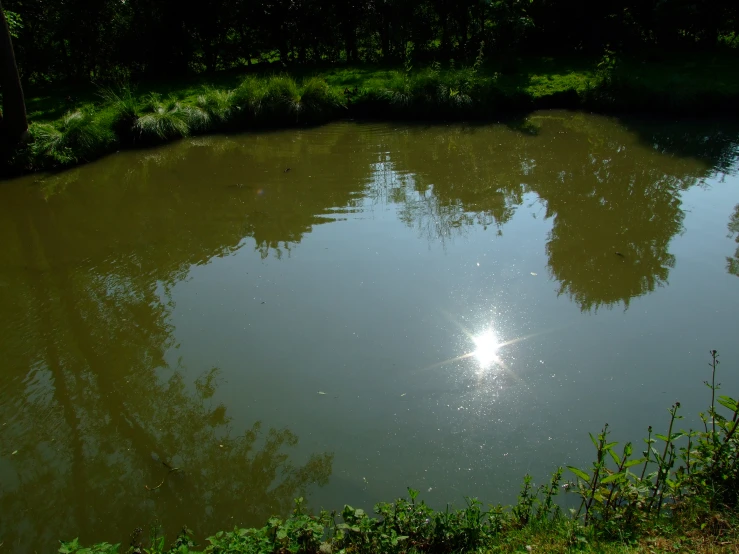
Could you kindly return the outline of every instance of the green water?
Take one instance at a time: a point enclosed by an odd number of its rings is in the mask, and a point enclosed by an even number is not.
[[[668,405],[679,398],[689,415],[705,407],[708,349],[721,350],[723,393],[735,393],[739,382],[739,244],[739,183],[736,160],[739,132],[728,124],[623,121],[581,114],[545,112],[509,124],[416,126],[343,123],[307,130],[190,139],[155,150],[124,152],[65,173],[24,178],[0,185],[0,538],[5,552],[54,551],[57,538],[125,541],[133,529],[159,523],[170,537],[186,524],[201,538],[221,528],[264,523],[269,515],[289,511],[294,497],[303,494],[313,508],[365,507],[402,495],[408,485],[437,507],[473,494],[488,502],[512,502],[525,471],[540,480],[559,465],[585,463],[592,458],[587,433],[610,423],[616,440],[638,440],[648,425],[663,426]]]

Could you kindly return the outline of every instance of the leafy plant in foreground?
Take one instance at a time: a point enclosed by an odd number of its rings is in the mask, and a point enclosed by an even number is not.
[[[681,403],[677,402],[668,410],[670,417],[666,434],[654,433],[650,425],[643,457],[632,459],[633,449],[631,443],[625,444],[620,455],[614,450],[618,443],[608,441],[608,424],[596,437],[590,436],[596,450],[596,458],[589,472],[569,465],[570,470],[577,478],[570,489],[581,497],[580,507],[574,512],[575,518],[582,516],[585,523],[613,532],[634,531],[641,525],[655,520],[663,515],[666,508],[673,513],[698,505],[710,510],[736,508],[739,495],[739,444],[736,433],[739,422],[739,406],[736,400],[727,396],[715,396],[720,386],[715,380],[719,354],[712,349],[710,366],[712,370],[711,382],[704,382],[711,390],[711,402],[708,412],[700,415],[705,431],[675,431],[676,422],[683,418],[678,414]],[[728,417],[718,412],[716,402],[730,411]],[[678,448],[677,442],[684,438],[688,443]],[[635,466],[642,466],[639,474],[631,472]],[[678,461],[683,462],[676,468]]]

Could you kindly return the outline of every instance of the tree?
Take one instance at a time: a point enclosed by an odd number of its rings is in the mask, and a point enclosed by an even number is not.
[[[23,138],[27,132],[28,128],[24,96],[16,63],[10,31],[2,4],[0,4],[0,55],[2,59],[0,67],[0,84],[3,94],[3,111],[0,126],[3,144],[8,145],[15,144]]]

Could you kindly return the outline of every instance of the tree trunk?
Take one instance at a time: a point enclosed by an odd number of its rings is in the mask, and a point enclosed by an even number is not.
[[[3,110],[1,124],[2,138],[6,145],[12,145],[23,139],[28,129],[27,117],[24,97],[15,58],[11,37],[3,8],[0,3],[0,62],[0,86],[2,86],[3,100]]]

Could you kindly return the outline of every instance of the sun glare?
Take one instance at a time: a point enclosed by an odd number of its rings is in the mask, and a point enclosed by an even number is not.
[[[482,368],[486,368],[498,362],[499,362],[498,351],[501,346],[496,335],[490,330],[489,330],[473,338],[476,348],[473,355]]]

